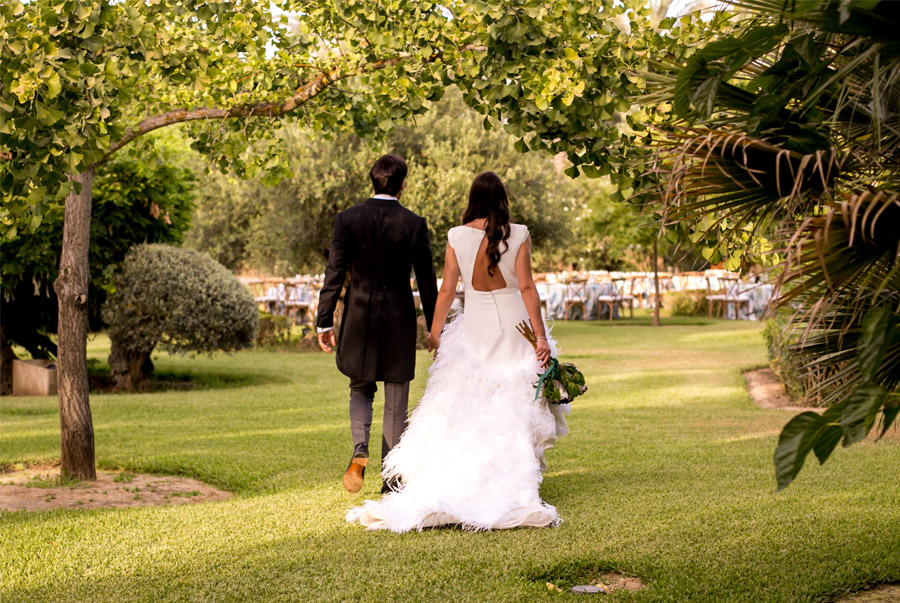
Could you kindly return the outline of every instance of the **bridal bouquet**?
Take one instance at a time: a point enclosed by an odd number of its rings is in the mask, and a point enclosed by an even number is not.
[[[569,403],[587,390],[584,376],[572,363],[560,363],[557,358],[551,357],[546,369],[543,374],[538,375],[539,379],[535,385],[536,390],[535,399],[541,395],[547,398],[548,403],[555,404]],[[537,349],[537,339],[531,327],[526,321],[522,321],[516,328],[529,342],[533,348]]]

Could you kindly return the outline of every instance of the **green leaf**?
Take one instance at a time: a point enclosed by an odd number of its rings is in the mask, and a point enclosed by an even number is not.
[[[596,167],[592,165],[588,164],[582,164],[581,168],[584,174],[589,178],[597,178],[603,175],[601,171]]]
[[[843,411],[840,421],[844,436],[844,447],[862,440],[867,436],[882,405],[887,395],[887,391],[883,386],[867,383],[859,387],[851,394],[843,405]]]
[[[61,90],[61,84],[59,74],[55,70],[46,81],[47,91],[44,97],[46,100],[50,100],[58,96]]]
[[[821,432],[814,445],[813,450],[820,464],[824,463],[830,455],[841,439],[843,433],[840,427],[835,425],[830,425]]]
[[[779,441],[774,454],[774,460],[778,490],[782,490],[790,484],[799,472],[803,465],[806,457],[812,448],[813,439],[810,434],[815,432],[823,417],[813,411],[807,411],[795,416],[783,429],[779,437]]]
[[[35,102],[36,116],[41,123],[48,126],[56,123],[65,117],[65,112],[55,109],[49,107],[40,102]]]
[[[577,166],[573,165],[563,171],[565,174],[572,178],[576,178],[579,174],[579,169]]]

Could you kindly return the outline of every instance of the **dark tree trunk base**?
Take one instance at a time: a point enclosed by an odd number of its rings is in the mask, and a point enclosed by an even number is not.
[[[5,335],[5,331],[4,327],[0,326],[0,395],[10,395],[12,392],[12,376],[13,362],[17,357],[13,351],[11,346]]]
[[[117,340],[113,339],[111,343],[111,352],[108,358],[110,369],[110,375],[114,383],[114,391],[125,391],[135,389],[142,389],[147,383],[148,379],[154,368],[152,361],[150,357],[152,352],[136,352],[129,350]]]

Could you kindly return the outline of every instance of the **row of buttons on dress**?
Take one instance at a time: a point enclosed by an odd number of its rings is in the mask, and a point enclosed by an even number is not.
[[[501,316],[499,308],[494,295],[494,291],[488,291],[493,304],[497,318],[498,326],[499,331],[502,336],[503,333],[503,325]]]

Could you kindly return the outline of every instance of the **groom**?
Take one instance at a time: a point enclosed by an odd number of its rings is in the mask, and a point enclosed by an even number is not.
[[[378,158],[369,173],[375,193],[373,197],[338,214],[318,306],[317,326],[319,346],[329,354],[335,345],[338,370],[350,378],[350,414],[354,451],[343,479],[344,488],[351,494],[361,489],[368,456],[369,433],[373,412],[373,398],[379,381],[384,383],[385,399],[381,459],[398,443],[407,423],[409,383],[414,377],[417,324],[414,300],[410,286],[410,271],[414,269],[428,330],[430,331],[437,293],[427,221],[399,204],[407,172],[405,161],[397,155],[389,154]],[[350,274],[339,337],[335,340],[333,316],[348,270]],[[382,483],[382,493],[393,490],[396,484]]]

